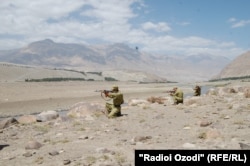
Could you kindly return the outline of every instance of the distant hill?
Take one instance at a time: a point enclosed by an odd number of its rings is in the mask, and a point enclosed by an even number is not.
[[[250,79],[250,51],[247,52],[239,56],[230,63],[224,68],[222,70],[218,75],[213,78],[214,79],[236,78],[240,78],[249,77]]]
[[[102,72],[107,71],[110,76],[113,70],[115,75],[116,71],[126,71],[131,76],[131,71],[134,71],[148,74],[145,75],[151,75],[171,81],[199,81],[207,80],[216,74],[226,65],[231,61],[224,57],[219,57],[208,55],[199,54],[190,56],[159,55],[153,55],[148,53],[142,52],[138,49],[130,47],[124,44],[120,43],[109,45],[90,45],[57,43],[47,38],[46,40],[38,41],[32,43],[25,47],[17,49],[4,51],[0,51],[0,62],[5,62],[17,64],[36,66],[50,68],[59,68],[79,70],[79,71]]]
[[[74,70],[70,70],[61,68],[48,68],[31,66],[25,65],[15,64],[0,62],[0,82],[22,82],[27,81],[31,82],[52,81],[127,81],[144,83],[155,82],[168,82],[164,79],[155,75],[143,72],[135,71],[124,70],[97,72],[87,72]]]

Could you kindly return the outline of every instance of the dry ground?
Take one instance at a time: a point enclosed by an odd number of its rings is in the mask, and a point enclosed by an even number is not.
[[[7,128],[0,133],[0,165],[24,166],[28,165],[57,166],[68,164],[74,166],[87,165],[96,165],[100,166],[117,165],[121,165],[125,166],[134,165],[134,149],[240,149],[239,142],[250,144],[250,136],[249,131],[250,123],[249,108],[250,110],[249,99],[238,94],[227,94],[223,97],[219,96],[209,96],[202,98],[204,104],[182,105],[175,106],[168,104],[152,104],[132,106],[127,104],[122,107],[122,112],[124,116],[114,119],[108,119],[102,114],[97,114],[91,119],[78,118],[65,120],[59,119],[49,122],[43,122],[26,125],[17,125]],[[176,84],[142,84],[123,82],[69,82],[47,83],[27,83],[17,82],[15,83],[1,83],[0,92],[0,116],[2,117],[36,113],[49,110],[65,110],[75,103],[82,102],[97,102],[104,105],[105,101],[99,96],[101,94],[93,91],[100,89],[109,89],[115,84],[119,86],[124,95],[125,101],[127,103],[132,99],[146,99],[152,96],[167,96],[163,91],[171,89]],[[26,150],[25,145],[31,140],[36,140],[44,145],[38,150]],[[186,94],[191,93],[195,84],[179,84]],[[226,86],[249,86],[249,83],[244,83],[239,82]],[[55,151],[59,153],[56,155],[50,155]],[[201,122],[206,125],[201,127]],[[223,85],[226,83],[215,83]]]

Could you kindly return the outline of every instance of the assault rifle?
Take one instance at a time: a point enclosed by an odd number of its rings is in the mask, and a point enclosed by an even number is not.
[[[112,90],[95,90],[95,92],[108,93],[112,92]]]
[[[101,97],[106,101],[108,101],[112,98],[108,98],[107,95],[109,93],[113,91],[111,90],[95,90],[95,92],[100,92],[101,93]]]
[[[176,92],[173,90],[170,90],[162,92],[165,93],[174,94]]]

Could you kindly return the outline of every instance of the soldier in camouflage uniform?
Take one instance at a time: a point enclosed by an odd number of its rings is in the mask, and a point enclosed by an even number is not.
[[[194,89],[194,96],[200,96],[201,94],[201,90],[200,86],[196,85]]]
[[[119,92],[119,90],[118,86],[113,86],[112,91],[110,92],[105,92],[105,96],[113,99],[113,103],[108,103],[107,101],[106,106],[106,114],[108,118],[114,118],[120,116],[121,116],[121,104],[123,104],[124,103],[123,94]]]
[[[172,92],[174,92],[169,94],[172,96],[173,96],[174,104],[175,105],[180,104],[178,103],[183,103],[183,91],[180,89],[176,87],[174,87]]]

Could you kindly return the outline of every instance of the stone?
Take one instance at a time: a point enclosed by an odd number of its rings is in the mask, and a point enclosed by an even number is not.
[[[33,154],[29,152],[27,152],[22,155],[26,157],[31,157]]]
[[[64,159],[66,160],[63,160],[63,164],[66,165],[70,164],[72,162],[68,159]]]
[[[191,143],[184,143],[182,146],[183,148],[192,149],[196,148],[196,145]]]
[[[202,127],[206,127],[212,124],[212,122],[206,120],[202,120],[200,123],[201,128]]]
[[[97,103],[93,103],[79,102],[81,103],[77,103],[70,107],[69,112],[67,114],[68,117],[79,118],[86,118],[86,120],[94,120],[93,117],[94,116],[96,112],[101,112],[104,108],[105,107]]]
[[[3,129],[8,127],[14,124],[17,124],[19,122],[14,118],[7,118],[0,121],[0,129]]]
[[[42,145],[42,144],[36,141],[32,141],[34,140],[30,141],[29,141],[25,147],[26,150],[33,149],[38,149],[43,146]]]
[[[137,136],[133,138],[132,141],[135,142],[145,142],[149,139],[153,139],[152,138],[151,136]]]
[[[146,104],[150,103],[146,100],[140,99],[131,99],[130,101],[129,99],[128,105],[131,106],[137,106],[142,104]]]
[[[245,144],[243,143],[239,143],[241,149],[248,150],[250,150],[250,145]]]
[[[54,150],[50,152],[49,151],[49,155],[54,156],[59,155],[59,152]]]
[[[32,115],[25,115],[20,117],[16,120],[21,124],[28,124],[37,122],[36,116]]]
[[[37,115],[37,121],[40,122],[45,122],[53,120],[58,118],[59,116],[59,115],[56,111],[48,110],[50,111],[45,111]]]

